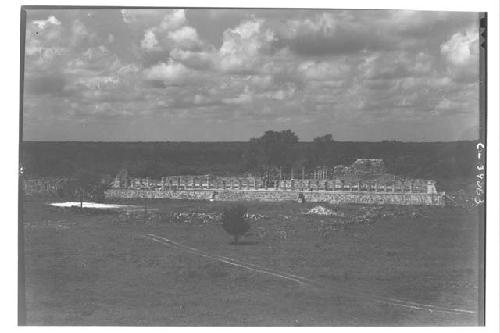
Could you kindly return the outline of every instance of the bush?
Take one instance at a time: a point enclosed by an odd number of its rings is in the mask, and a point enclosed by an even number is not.
[[[239,204],[225,208],[222,214],[222,227],[226,232],[234,237],[234,244],[237,244],[240,236],[244,235],[250,229],[250,225],[246,219],[247,209],[244,205]]]

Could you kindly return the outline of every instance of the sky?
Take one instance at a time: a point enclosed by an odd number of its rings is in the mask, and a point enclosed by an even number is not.
[[[478,17],[477,13],[382,10],[282,10],[214,9],[119,9],[68,10],[27,10],[24,69],[23,120],[23,139],[47,141],[245,141],[261,135],[267,130],[292,129],[303,142],[330,132],[337,141],[448,141],[477,139],[479,123],[479,64]]]

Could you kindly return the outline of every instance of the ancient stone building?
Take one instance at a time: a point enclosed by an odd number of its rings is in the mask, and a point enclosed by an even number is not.
[[[444,192],[438,192],[434,180],[409,179],[387,174],[383,161],[379,159],[357,159],[350,167],[338,166],[329,172],[326,167],[320,167],[315,169],[306,176],[303,171],[297,179],[292,172],[287,179],[281,176],[271,181],[265,177],[222,177],[211,175],[172,176],[159,179],[141,178],[127,178],[126,173],[120,172],[111,189],[106,192],[108,198],[132,198],[136,197],[200,199],[231,201],[245,200],[280,201],[301,198],[305,201],[339,203],[350,203],[396,204],[409,205],[415,204],[424,205],[444,205]]]

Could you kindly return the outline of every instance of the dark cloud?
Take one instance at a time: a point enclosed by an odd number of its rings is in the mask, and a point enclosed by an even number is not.
[[[29,77],[25,78],[24,93],[28,95],[43,95],[50,94],[54,95],[61,94],[65,86],[65,80],[63,77],[52,75],[46,75],[48,76]]]
[[[342,29],[337,32],[336,31],[334,36],[330,36],[310,34],[306,34],[298,36],[292,39],[284,39],[284,42],[295,52],[301,55],[310,56],[341,55],[352,54],[365,50],[377,51],[385,49],[391,49],[395,45],[387,40],[381,39],[368,32],[364,33],[349,32]]]

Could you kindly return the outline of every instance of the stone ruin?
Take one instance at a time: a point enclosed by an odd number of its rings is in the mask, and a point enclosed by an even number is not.
[[[294,197],[300,201],[351,202],[374,203],[407,204],[443,205],[445,193],[436,191],[436,181],[430,180],[401,178],[387,173],[383,161],[379,159],[358,159],[349,167],[339,166],[329,170],[324,167],[318,168],[307,174],[303,171],[295,176],[292,170],[289,179],[283,179],[281,173],[279,177],[271,179],[263,177],[248,176],[244,177],[225,177],[210,175],[170,176],[159,179],[143,178],[130,178],[125,169],[119,172],[108,193],[108,197],[124,197],[128,198],[148,196],[158,198],[216,199],[221,198],[228,201],[250,200],[273,201],[289,200]]]
[[[333,174],[337,176],[357,176],[361,177],[372,176],[380,176],[388,173],[382,159],[356,159],[354,163],[350,166],[338,165],[333,168]]]

